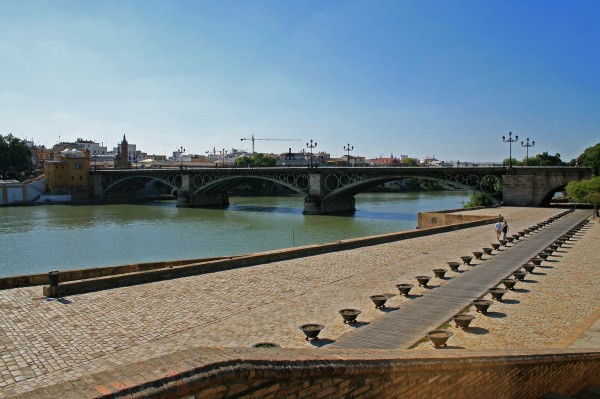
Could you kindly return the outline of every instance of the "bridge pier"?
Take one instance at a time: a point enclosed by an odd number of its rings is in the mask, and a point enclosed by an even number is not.
[[[226,208],[230,205],[228,194],[224,192],[190,194],[189,191],[180,190],[177,201],[177,207],[196,207],[203,208],[201,207]]]
[[[355,212],[355,201],[354,196],[342,196],[330,198],[326,197],[325,176],[319,173],[309,174],[309,194],[304,201],[304,214],[347,214]]]
[[[314,214],[318,215],[329,214],[349,214],[355,212],[355,201],[354,197],[344,197],[327,200],[323,200],[319,197],[315,197],[307,196],[304,201],[304,214]]]
[[[92,187],[93,195],[96,198],[102,198],[104,195],[102,176],[100,175],[95,174],[97,175],[92,174],[90,177],[92,183]]]
[[[502,176],[502,191],[504,204],[508,206],[525,206],[530,207],[547,206],[550,202],[554,193],[558,191],[563,190],[568,182],[585,178],[590,174],[590,170],[586,168],[574,168],[558,167],[554,168],[526,167],[509,169],[506,174]]]

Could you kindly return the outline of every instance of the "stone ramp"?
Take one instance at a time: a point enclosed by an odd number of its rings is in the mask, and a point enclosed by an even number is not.
[[[389,313],[365,326],[341,337],[327,348],[346,349],[394,349],[409,348],[425,336],[427,332],[437,328],[452,318],[452,316],[471,304],[473,300],[481,297],[486,294],[488,289],[499,284],[501,279],[506,277],[551,244],[570,229],[589,215],[589,211],[581,210],[573,212],[503,250],[481,264],[476,266],[461,266],[462,269],[469,268],[462,275],[453,279],[442,286],[434,288],[422,297],[416,299],[396,310],[389,309]]]

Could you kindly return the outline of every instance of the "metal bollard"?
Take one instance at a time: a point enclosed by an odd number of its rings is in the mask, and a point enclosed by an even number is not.
[[[51,271],[48,273],[49,277],[49,283],[50,287],[58,287],[59,283],[59,271],[55,270],[53,271]]]

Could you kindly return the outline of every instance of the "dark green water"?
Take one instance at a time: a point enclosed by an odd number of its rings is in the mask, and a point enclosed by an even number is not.
[[[8,276],[44,272],[56,269],[61,270],[154,261],[242,254],[309,244],[331,242],[344,239],[414,229],[417,221],[417,212],[456,208],[460,208],[469,195],[466,191],[454,192],[400,193],[369,193],[356,196],[357,212],[352,216],[306,216],[302,214],[303,197],[232,197],[230,207],[226,210],[176,208],[174,201],[139,205],[70,206],[41,206],[0,208],[0,276]]]

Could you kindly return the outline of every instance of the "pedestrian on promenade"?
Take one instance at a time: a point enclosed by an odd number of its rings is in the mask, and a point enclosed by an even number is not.
[[[502,227],[503,227],[501,222],[499,218],[494,227],[496,234],[498,240],[500,240],[500,235],[502,231]]]
[[[506,221],[504,221],[504,224],[502,226],[503,240],[506,240],[506,237],[509,229],[508,225]]]

